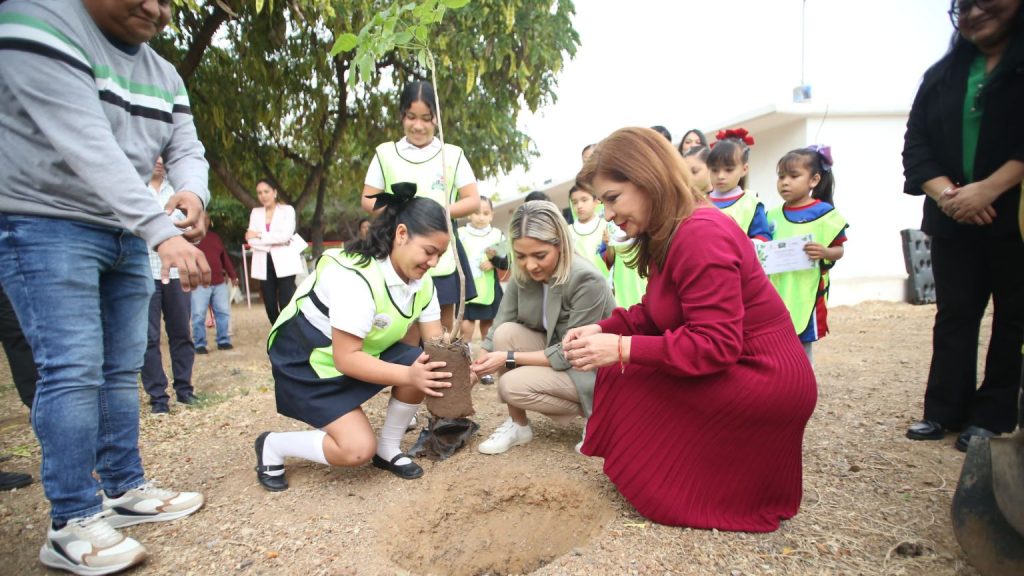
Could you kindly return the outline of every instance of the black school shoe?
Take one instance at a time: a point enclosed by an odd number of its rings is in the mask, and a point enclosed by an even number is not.
[[[273,492],[280,492],[288,489],[289,485],[284,474],[278,475],[270,475],[265,473],[285,469],[284,465],[264,465],[262,459],[262,455],[265,439],[271,432],[267,431],[259,435],[255,442],[255,448],[257,465],[255,469],[259,483],[267,490]]]
[[[387,461],[375,454],[372,459],[372,463],[375,467],[386,470],[403,479],[417,479],[423,475],[423,469],[417,464],[405,453],[399,453],[389,461]],[[394,463],[402,458],[410,458],[410,463],[403,465],[398,465]]]
[[[929,420],[922,420],[915,423],[908,428],[906,432],[906,437],[912,440],[940,440],[944,438],[945,432],[943,425],[937,422]]]
[[[958,437],[954,447],[961,452],[967,452],[972,437],[990,438],[1000,435],[989,430],[973,425],[967,427]]]
[[[176,394],[176,399],[179,404],[192,405],[197,403],[200,399],[192,392],[185,392],[187,393]]]

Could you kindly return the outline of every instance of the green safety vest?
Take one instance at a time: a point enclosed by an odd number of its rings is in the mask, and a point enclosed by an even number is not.
[[[823,280],[826,297],[829,285],[828,271],[822,269],[820,261],[818,266],[810,269],[773,274],[769,277],[789,311],[798,335],[806,329],[813,313],[818,293],[819,285]],[[791,222],[785,217],[782,204],[768,212],[767,217],[769,221],[775,228],[774,237],[783,240],[811,233],[813,241],[828,246],[847,226],[847,222],[834,208],[813,221],[798,223]]]
[[[596,214],[593,219],[597,220],[597,224],[592,232],[588,233],[580,233],[577,228],[578,222],[573,223],[569,228],[574,241],[576,252],[582,255],[594,264],[598,271],[601,272],[607,279],[609,272],[608,268],[598,251],[603,239],[603,233],[606,227],[602,225],[602,221]]]
[[[432,299],[434,291],[432,280],[426,276],[415,296],[410,314],[406,315],[395,304],[389,291],[379,262],[373,258],[363,267],[357,263],[358,257],[347,253],[342,249],[328,249],[318,259],[314,274],[307,277],[300,285],[291,301],[283,310],[271,330],[268,340],[268,351],[272,347],[281,326],[296,317],[304,306],[317,306],[326,317],[330,312],[313,296],[313,289],[320,280],[321,273],[328,267],[341,267],[354,271],[369,287],[374,300],[375,312],[370,332],[364,337],[362,351],[378,358],[382,352],[402,339]],[[338,377],[343,374],[334,365],[332,345],[314,349],[310,351],[309,363],[318,376],[325,379]]]
[[[720,210],[729,216],[740,226],[744,233],[748,233],[758,205],[760,203],[756,193],[749,191],[744,191],[742,196],[729,206]]]
[[[500,250],[500,244],[505,239],[500,230],[493,227],[485,234],[479,234],[470,226],[464,226],[460,231],[459,237],[466,251],[471,268],[470,272],[473,278],[476,287],[477,297],[466,303],[487,306],[493,303],[495,295],[495,269],[484,271],[479,268],[480,264],[488,259],[486,255],[486,248],[495,247]]]
[[[442,162],[441,151],[425,161],[414,163],[402,157],[399,153],[395,142],[385,142],[376,147],[376,152],[382,171],[385,184],[384,191],[390,193],[392,184],[400,182],[414,182],[417,186],[417,196],[427,197],[446,207],[455,202],[458,191],[455,185],[455,175],[457,167],[463,156],[461,148],[448,144],[444,144],[446,174],[442,175]],[[439,260],[438,265],[429,271],[429,276],[446,276],[456,271],[456,238],[452,237],[448,248]],[[447,182],[447,192],[444,186]]]
[[[632,256],[630,245],[615,246],[615,259],[613,263],[612,276],[616,304],[620,307],[627,308],[640,302],[646,291],[647,279],[640,276],[637,270],[626,265],[626,260]]]

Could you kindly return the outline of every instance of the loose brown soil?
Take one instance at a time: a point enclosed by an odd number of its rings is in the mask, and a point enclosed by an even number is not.
[[[475,446],[507,417],[493,386],[475,386],[471,392],[481,430],[467,448],[444,462],[423,461],[424,478],[407,482],[375,468],[335,469],[304,462],[288,462],[289,491],[273,494],[263,491],[255,481],[253,439],[263,430],[299,430],[305,426],[275,414],[272,380],[264,346],[268,324],[261,308],[235,307],[234,350],[197,357],[194,380],[206,402],[193,409],[174,404],[170,416],[153,417],[143,408],[140,444],[148,476],[174,488],[203,491],[208,501],[204,509],[186,520],[124,529],[147,546],[151,557],[135,574],[257,575],[494,574],[515,573],[601,575],[637,574],[814,575],[821,574],[974,575],[950,528],[949,506],[964,456],[953,449],[953,436],[941,442],[911,442],[902,437],[906,426],[920,416],[934,308],[885,303],[834,308],[829,321],[835,332],[815,347],[820,398],[804,442],[804,501],[800,513],[774,534],[741,534],[658,526],[639,516],[601,473],[601,461],[574,453],[583,421],[561,428],[540,415],[534,419],[535,441],[498,457],[479,454]],[[44,574],[36,556],[46,531],[48,507],[38,481],[28,488],[0,495],[0,574]],[[0,457],[0,469],[38,474],[40,453],[4,361],[0,363]],[[382,421],[388,396],[383,393],[364,406],[375,427]]]

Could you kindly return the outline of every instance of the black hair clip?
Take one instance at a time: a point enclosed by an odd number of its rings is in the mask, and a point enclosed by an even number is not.
[[[401,207],[416,197],[417,187],[416,183],[408,182],[401,182],[392,184],[390,193],[384,191],[366,197],[375,199],[375,203],[373,207],[374,211],[390,206]]]

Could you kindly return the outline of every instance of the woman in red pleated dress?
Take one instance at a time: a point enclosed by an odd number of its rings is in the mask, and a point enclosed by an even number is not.
[[[593,413],[587,425],[583,454],[605,457],[604,471],[622,494],[644,516],[661,524],[767,533],[798,512],[802,494],[801,448],[804,430],[816,404],[817,390],[814,375],[784,305],[763,272],[750,240],[733,221],[691,190],[684,161],[663,137],[646,128],[625,128],[603,140],[577,177],[578,184],[591,188],[604,203],[606,216],[636,240],[632,263],[649,281],[642,302],[627,309],[619,308],[605,321],[571,330],[563,342],[567,358],[577,369],[598,370]]]

